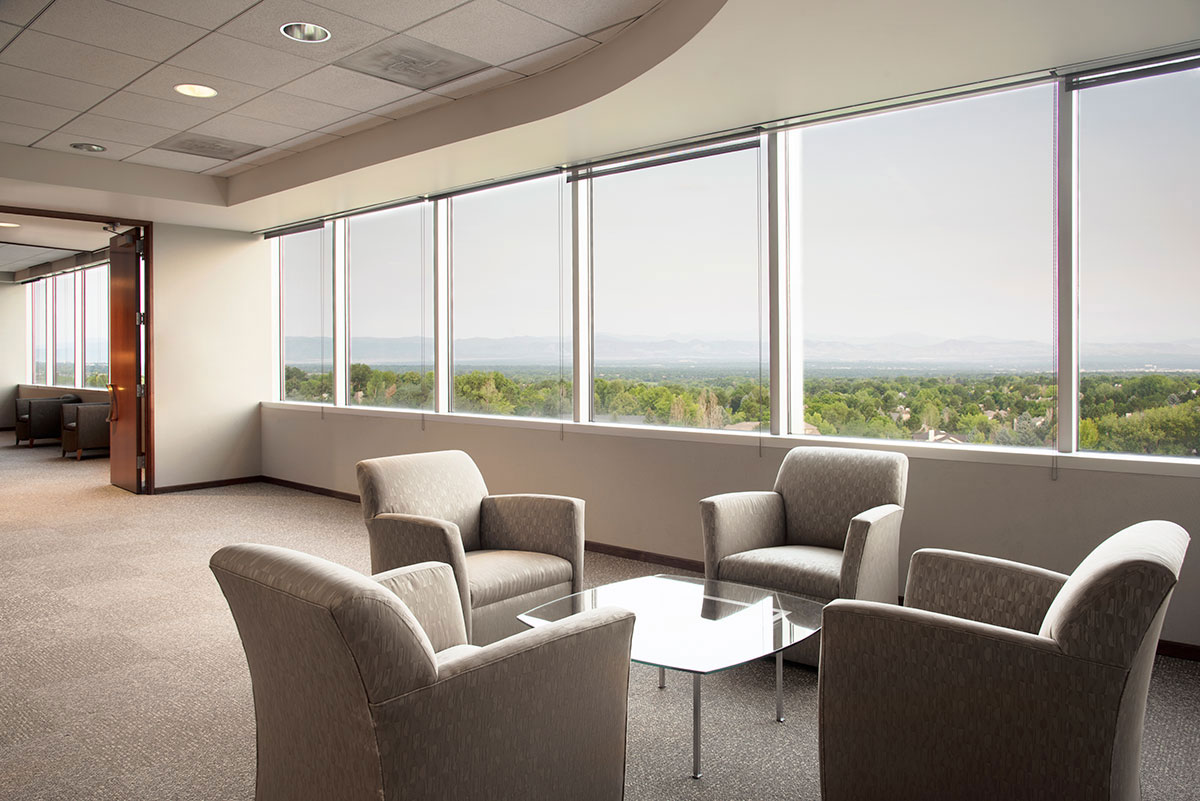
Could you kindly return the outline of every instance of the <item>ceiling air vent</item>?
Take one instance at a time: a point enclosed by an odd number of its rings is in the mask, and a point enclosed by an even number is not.
[[[236,159],[261,149],[262,146],[194,133],[181,133],[157,143],[154,148],[205,157],[226,160]]]
[[[486,63],[403,34],[399,34],[337,61],[335,65],[417,89],[428,89],[489,67]]]

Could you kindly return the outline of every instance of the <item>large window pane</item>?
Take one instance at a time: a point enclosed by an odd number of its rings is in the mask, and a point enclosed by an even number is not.
[[[89,387],[104,387],[108,381],[109,367],[109,274],[108,265],[87,269],[83,274],[84,286],[84,335],[85,385]]]
[[[32,380],[34,384],[49,384],[47,373],[47,295],[48,281],[43,279],[31,283],[31,303],[32,313],[31,317],[32,335],[33,363]]]
[[[569,271],[564,255],[563,179],[550,177],[462,195],[451,200],[451,244],[453,367],[453,411],[556,418],[572,417],[572,357]]]
[[[348,402],[353,405],[431,409],[433,405],[433,297],[430,252],[432,238],[430,204],[421,204],[352,217],[347,222],[350,357]]]
[[[1200,183],[1200,152],[1197,147],[1200,124],[1200,69],[1087,89],[1079,93],[1079,130],[1080,410],[1079,447],[1084,450],[1196,457],[1200,444],[1200,340],[1196,332],[1196,310],[1200,292],[1200,203],[1195,192]]]
[[[334,403],[333,377],[332,222],[319,229],[280,237],[282,308],[282,355],[284,370],[284,399],[322,403]]]
[[[75,386],[75,287],[76,273],[67,273],[54,277],[55,313],[55,371],[54,384],[61,386]]]
[[[760,255],[759,150],[750,149],[598,177],[592,180],[592,247],[594,334],[594,421],[755,431],[769,425],[769,381],[762,330],[763,278]]]
[[[789,133],[788,148],[793,167],[790,218],[793,281],[792,338],[803,364],[804,434],[1050,448],[1056,443],[1056,375],[1054,365],[1054,87],[1038,86],[808,127]]]

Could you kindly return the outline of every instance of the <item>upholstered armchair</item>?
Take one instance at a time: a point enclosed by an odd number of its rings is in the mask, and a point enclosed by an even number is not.
[[[836,600],[825,608],[819,686],[820,761],[823,801],[880,799],[933,801],[968,798],[1137,800],[1140,796],[1140,747],[1149,680],[1163,619],[1189,543],[1188,533],[1173,523],[1152,520],[1126,528],[1099,545],[1070,576],[1009,561],[942,550],[918,550],[912,558],[903,606]]]
[[[108,420],[110,406],[108,402],[85,402],[86,403],[63,404],[62,409],[62,456],[74,451],[77,460],[82,459],[83,450],[106,449],[110,447],[110,424]]]
[[[376,458],[357,463],[357,476],[370,545],[372,573],[425,561],[441,561],[452,566],[462,601],[469,641],[480,646],[525,629],[516,616],[545,602],[582,590],[584,547],[584,502],[579,499],[549,495],[489,495],[482,475],[470,457],[460,450]]]
[[[610,608],[585,612],[481,648],[468,644],[457,584],[449,565],[428,562],[369,577],[319,558],[272,546],[243,544],[224,547],[211,558],[211,567],[228,601],[241,636],[252,681],[257,727],[257,801],[374,801],[502,799],[616,801],[623,796],[630,644],[634,622],[632,612]]]
[[[38,439],[61,439],[62,407],[66,404],[80,403],[81,398],[73,394],[65,394],[56,398],[16,398],[16,424],[15,429],[16,441],[18,445],[25,439],[31,448]]]
[[[798,446],[785,456],[771,492],[739,492],[714,496],[700,501],[706,578],[743,583],[826,602],[840,597],[895,603],[899,596],[899,534],[907,483],[907,458],[902,454],[869,450]],[[814,637],[784,652],[789,660],[816,666],[819,654],[820,637]]]

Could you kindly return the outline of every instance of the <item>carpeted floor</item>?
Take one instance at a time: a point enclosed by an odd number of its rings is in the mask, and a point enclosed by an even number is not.
[[[0,446],[0,781],[0,799],[249,801],[254,789],[254,722],[249,678],[234,623],[206,564],[219,546],[236,541],[267,542],[306,551],[365,571],[369,567],[365,533],[357,504],[261,484],[139,498],[107,485],[108,460],[63,461],[56,446],[29,449]],[[763,661],[705,678],[704,779],[691,780],[691,689],[689,677],[669,674],[667,690],[659,691],[655,669],[634,665],[631,679],[627,799],[819,799],[815,671],[788,666],[785,673],[787,723],[773,722],[774,663]],[[1159,657],[1152,684],[1146,724],[1143,777],[1145,801],[1191,799],[1200,785],[1200,664]],[[663,570],[656,566],[588,553],[587,580],[590,585]]]

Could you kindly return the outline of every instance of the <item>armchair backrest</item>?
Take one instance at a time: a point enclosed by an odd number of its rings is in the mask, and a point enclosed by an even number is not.
[[[221,548],[209,563],[226,597],[240,633],[252,679],[258,734],[259,798],[345,798],[378,797],[380,771],[378,747],[369,705],[435,682],[438,670],[430,642],[409,610],[391,592],[362,574],[319,558],[271,545],[239,544]]]
[[[783,496],[786,527],[786,540],[788,545],[808,545],[844,549],[850,520],[862,512],[884,504],[904,505],[907,485],[908,460],[904,454],[874,450],[815,447],[796,447],[785,456],[773,489]]]
[[[1064,652],[1077,657],[1125,668],[1129,668],[1156,620],[1161,626],[1161,611],[1176,583],[1190,538],[1181,526],[1165,521],[1145,521],[1119,531],[1097,546],[1072,573],[1048,609],[1039,633],[1056,641]]]
[[[364,517],[367,521],[380,514],[391,513],[418,515],[448,520],[458,526],[465,551],[480,549],[480,524],[481,504],[488,491],[482,475],[469,455],[462,451],[454,450],[393,456],[360,461],[357,465],[357,475]]]

